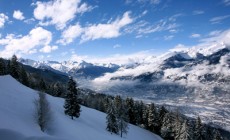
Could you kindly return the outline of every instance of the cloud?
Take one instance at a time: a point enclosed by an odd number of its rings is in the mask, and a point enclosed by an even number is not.
[[[125,26],[133,22],[133,20],[130,16],[130,12],[129,11],[124,13],[122,18],[117,18],[115,21],[107,23],[108,24],[94,24],[88,27],[86,27],[85,26],[84,31],[81,37],[81,41],[80,42],[82,43],[90,40],[94,40],[103,38],[110,39],[108,38],[113,38],[117,37],[121,35],[120,30]]]
[[[138,0],[139,3],[149,3],[155,5],[157,5],[161,3],[161,0]]]
[[[223,31],[219,30],[213,30],[215,31],[211,31],[209,34],[209,36],[217,36],[218,35]]]
[[[224,20],[230,17],[230,15],[226,15],[224,16],[212,17],[214,18],[210,19],[210,21],[212,24],[216,24],[220,23]]]
[[[200,34],[194,33],[195,34],[191,34],[190,37],[191,38],[200,38],[202,36]]]
[[[76,24],[72,26],[69,26],[62,34],[62,35],[61,39],[56,42],[63,44],[64,45],[71,43],[72,41],[73,43],[73,41],[75,38],[80,36],[84,30],[83,29],[79,24],[79,23]]]
[[[22,12],[19,10],[15,10],[13,14],[13,17],[18,20],[22,20],[26,18],[24,17]]]
[[[119,48],[122,46],[119,44],[115,44],[113,47],[114,49]]]
[[[226,6],[230,6],[230,0],[223,0],[223,2],[225,5]]]
[[[3,28],[5,23],[8,19],[8,16],[4,15],[6,14],[0,13],[0,28]]]
[[[57,29],[63,29],[69,21],[73,20],[76,14],[81,14],[89,11],[92,10],[92,7],[87,5],[86,3],[82,3],[81,5],[81,0],[52,0],[54,1],[45,2],[41,2],[39,1],[34,4],[36,7],[34,11],[34,17],[42,22],[39,23],[42,25],[55,25]]]
[[[200,10],[195,10],[191,13],[193,13],[193,15],[200,15],[206,13],[204,11]]]
[[[14,54],[20,55],[23,54],[29,54],[37,52],[36,49],[38,47],[45,46],[49,46],[52,40],[52,33],[46,30],[41,27],[36,27],[30,31],[28,35],[23,36],[19,35],[20,36],[16,36],[13,34],[9,34],[4,38],[0,39],[0,45],[4,46],[4,48],[1,52],[0,50],[0,56],[8,58],[12,56]]]
[[[58,46],[51,46],[47,45],[39,50],[41,51],[39,52],[48,53],[49,53],[53,51],[58,49]]]
[[[171,40],[175,37],[172,35],[168,35],[170,36],[164,36],[164,40]]]

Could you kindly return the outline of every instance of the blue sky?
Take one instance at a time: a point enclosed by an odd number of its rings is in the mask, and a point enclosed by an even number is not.
[[[84,59],[90,61],[99,61],[103,60],[110,61],[114,61],[117,59],[142,58],[152,55],[158,55],[171,49],[180,46],[194,46],[206,39],[220,34],[230,29],[230,0],[188,0],[184,1],[172,0],[88,0],[46,0],[42,1],[30,0],[0,0],[0,53],[1,57],[11,57],[14,53],[20,57],[38,60],[56,60],[60,61],[67,60],[80,60]]]

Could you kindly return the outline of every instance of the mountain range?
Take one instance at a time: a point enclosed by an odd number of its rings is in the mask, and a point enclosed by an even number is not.
[[[198,48],[194,47],[189,49],[181,48],[173,49],[162,55],[149,57],[140,62],[135,62],[131,65],[103,64],[95,64],[84,61],[80,62],[68,61],[59,62],[53,61],[37,61],[25,59],[19,59],[20,62],[26,65],[41,69],[47,69],[75,77],[82,88],[88,88],[100,92],[114,95],[115,94],[119,94],[123,96],[129,96],[133,97],[137,100],[141,99],[147,102],[154,102],[158,104],[164,104],[168,106],[172,109],[177,109],[189,117],[194,117],[198,115],[207,123],[218,126],[230,131],[230,103],[230,46],[223,43],[217,43],[213,45],[205,48]]]

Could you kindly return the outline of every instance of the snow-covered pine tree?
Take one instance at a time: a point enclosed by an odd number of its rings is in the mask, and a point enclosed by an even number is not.
[[[159,111],[159,124],[160,122],[159,128],[160,126],[160,129],[163,124],[163,120],[166,113],[168,113],[167,109],[163,106],[162,105]]]
[[[214,140],[223,140],[223,139],[220,134],[220,132],[216,129],[214,129],[213,134],[214,134],[213,139]]]
[[[176,140],[180,140],[181,131],[181,127],[184,126],[180,123],[182,123],[182,118],[180,116],[182,115],[180,115],[178,110],[177,110],[175,115],[174,126],[173,124],[174,128],[173,126],[174,132],[174,139]]]
[[[148,127],[148,109],[146,105],[144,105],[143,108],[142,116],[143,120],[142,127],[147,129]]]
[[[205,139],[205,135],[204,128],[201,121],[200,117],[198,116],[195,123],[194,134],[194,140],[204,140]]]
[[[107,117],[106,118],[107,122],[106,120],[107,125],[106,130],[112,133],[118,134],[119,130],[118,129],[118,124],[116,116],[116,112],[115,110],[114,103],[110,102],[112,103],[108,103]]]
[[[66,115],[69,115],[73,120],[73,116],[74,117],[78,118],[80,115],[80,105],[78,103],[77,94],[78,96],[78,91],[76,87],[76,82],[72,79],[74,78],[70,77],[68,83],[68,87],[67,89],[68,91],[65,97],[65,101],[64,105],[65,111],[64,111]]]
[[[154,104],[152,103],[151,103],[148,108],[148,116],[147,121],[148,119],[148,129],[151,131],[156,133],[158,125],[157,112]]]
[[[191,130],[187,120],[184,120],[183,124],[182,122],[182,126],[180,130],[180,133],[179,137],[178,137],[174,139],[181,140],[193,140],[192,133],[191,135]]]
[[[167,113],[164,115],[163,122],[161,129],[161,136],[165,139],[172,139],[174,138],[173,127],[173,123],[174,119],[173,117],[173,113],[169,112],[170,113]]]

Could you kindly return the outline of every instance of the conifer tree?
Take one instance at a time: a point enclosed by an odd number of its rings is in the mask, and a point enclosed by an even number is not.
[[[192,133],[191,135],[191,130],[187,120],[184,120],[184,121],[180,130],[180,134],[179,137],[175,138],[178,140],[193,140]]]
[[[148,129],[153,132],[156,132],[157,130],[158,123],[157,125],[158,122],[157,117],[157,112],[154,104],[152,102],[148,108],[148,119],[147,117],[148,125]]]
[[[20,82],[25,85],[28,86],[29,86],[29,80],[26,72],[23,66],[20,68]]]
[[[134,109],[134,100],[131,98],[126,98],[126,104],[127,110],[129,121],[131,124],[136,124],[136,121]]]
[[[220,132],[216,129],[214,129],[213,134],[214,132],[213,140],[222,140],[223,139],[220,134]]]
[[[197,140],[204,140],[205,139],[204,132],[205,134],[204,129],[200,118],[199,115],[197,119],[196,119],[194,131],[194,139]]]
[[[142,117],[143,119],[142,127],[147,129],[148,127],[148,109],[145,104],[143,107]]]
[[[19,64],[18,64],[16,55],[13,55],[10,62],[10,72],[11,76],[15,78],[15,79],[19,79]]]
[[[59,83],[55,83],[53,89],[53,93],[54,91],[53,95],[57,97],[60,97],[62,94],[62,89]]]
[[[6,74],[6,66],[4,60],[5,59],[0,58],[0,75],[2,75]]]
[[[124,106],[124,105],[120,96],[116,96],[114,100],[116,111],[116,115],[118,123],[118,126],[120,133],[121,138],[123,135],[123,133],[127,133],[128,131],[128,125],[127,120],[128,122],[127,110]]]
[[[161,106],[160,110],[159,111],[159,128],[160,126],[160,129],[163,124],[163,120],[166,113],[168,113],[168,112],[164,106]]]
[[[182,120],[180,116],[179,111],[177,110],[175,115],[174,126],[174,130],[175,140],[180,140],[181,131],[181,127],[184,125],[181,125]],[[187,125],[187,124],[183,124],[186,125]],[[187,121],[185,122],[187,123]]]
[[[68,91],[65,98],[65,102],[64,105],[65,111],[64,111],[66,115],[69,115],[73,120],[73,116],[74,117],[78,118],[80,115],[80,104],[79,106],[77,96],[79,93],[77,92],[79,92],[76,87],[76,82],[71,78],[73,77],[70,77],[68,83],[68,87],[67,89]]]
[[[161,136],[165,139],[172,139],[174,137],[173,128],[173,119],[174,121],[173,115],[170,111],[169,113],[167,113],[164,115],[163,122],[161,129]]]
[[[118,123],[117,121],[115,108],[113,103],[109,103],[108,107],[106,121],[107,119],[107,125],[106,130],[112,133],[118,134],[119,130],[118,127]]]
[[[40,90],[45,91],[47,90],[47,87],[45,82],[42,77],[39,82],[39,86]]]

